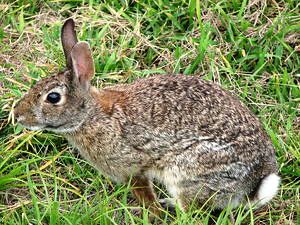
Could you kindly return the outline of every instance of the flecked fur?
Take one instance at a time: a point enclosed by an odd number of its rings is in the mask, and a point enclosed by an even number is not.
[[[194,200],[200,206],[209,200],[217,208],[224,208],[230,203],[235,206],[246,201],[248,197],[254,199],[260,184],[268,175],[277,173],[277,166],[273,145],[258,120],[237,98],[214,83],[203,80],[196,76],[174,75],[156,75],[143,79],[138,79],[134,83],[114,86],[99,90],[90,86],[80,86],[80,76],[77,80],[69,61],[67,70],[56,75],[39,81],[19,103],[16,107],[15,113],[20,123],[29,128],[50,130],[64,135],[72,145],[78,149],[82,155],[104,174],[117,182],[128,182],[132,176],[133,185],[143,191],[133,191],[139,200],[146,202],[149,206],[154,204],[156,197],[152,190],[150,181],[155,179],[164,184],[173,198],[180,204],[183,209],[187,209]],[[45,95],[55,88],[61,91],[65,101],[63,105],[55,105],[45,102]],[[71,50],[64,47],[65,54],[70,54]],[[71,26],[67,24],[68,29],[75,35]],[[91,79],[86,76],[82,79]],[[73,42],[78,40],[73,37]],[[72,47],[72,42],[67,44]],[[67,60],[71,59],[66,55]]]

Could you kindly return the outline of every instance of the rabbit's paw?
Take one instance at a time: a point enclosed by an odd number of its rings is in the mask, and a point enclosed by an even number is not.
[[[159,202],[162,208],[169,212],[169,213],[174,215],[175,213],[176,215],[176,199],[174,198],[165,198],[163,199],[159,199]]]

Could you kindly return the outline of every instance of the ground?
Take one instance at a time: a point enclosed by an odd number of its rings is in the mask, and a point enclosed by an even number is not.
[[[148,224],[148,210],[139,207],[131,200],[130,185],[116,185],[96,171],[71,148],[62,137],[52,133],[31,131],[22,128],[14,122],[13,113],[14,106],[24,93],[40,78],[54,74],[64,67],[64,59],[60,42],[60,29],[64,20],[70,16],[76,20],[79,39],[88,41],[92,48],[96,69],[96,75],[92,83],[99,88],[118,83],[129,83],[138,77],[144,77],[153,74],[182,73],[188,75],[199,75],[206,79],[212,80],[235,94],[259,117],[275,146],[282,183],[277,197],[269,204],[257,211],[241,207],[235,210],[228,208],[215,217],[206,210],[184,213],[177,209],[175,215],[167,215],[158,223],[163,224],[284,224],[300,224],[300,196],[299,192],[300,180],[300,57],[300,7],[297,1],[256,0],[210,1],[184,0],[114,0],[108,1],[84,0],[20,0],[11,1],[0,0],[0,185],[0,224]],[[135,216],[138,209],[142,210],[142,216]]]

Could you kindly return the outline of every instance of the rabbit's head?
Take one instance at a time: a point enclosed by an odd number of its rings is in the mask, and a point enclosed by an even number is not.
[[[72,132],[83,122],[91,107],[89,104],[91,98],[90,91],[90,81],[94,74],[94,66],[90,48],[88,42],[78,42],[77,40],[74,21],[72,19],[68,19],[64,24],[61,31],[61,39],[67,66],[66,70],[57,74],[57,75],[42,79],[33,87],[29,91],[17,104],[14,111],[15,117],[19,123],[28,128],[33,130],[42,129],[51,130],[57,132]]]

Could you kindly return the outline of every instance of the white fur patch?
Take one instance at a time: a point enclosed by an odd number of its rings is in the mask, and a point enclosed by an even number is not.
[[[23,123],[21,122],[25,121],[25,116],[20,116],[16,118],[18,123]]]
[[[258,191],[257,196],[257,197],[254,203],[257,203],[258,206],[261,206],[267,203],[268,202],[277,194],[280,182],[280,177],[277,175],[273,173],[263,179]]]
[[[161,171],[155,170],[148,171],[148,176],[152,178],[156,179],[165,185],[171,197],[177,198],[179,193],[178,194],[177,185],[186,175],[186,173],[180,170],[179,167],[175,166],[171,166],[173,167],[168,167]]]
[[[29,126],[25,125],[24,127],[32,131],[36,131],[44,129],[42,128],[44,127],[36,126]]]
[[[22,126],[30,130],[35,131],[43,129],[43,126],[41,125],[36,125],[34,126],[25,124],[22,122],[26,121],[26,118],[24,116],[20,116],[17,118],[17,122]]]

